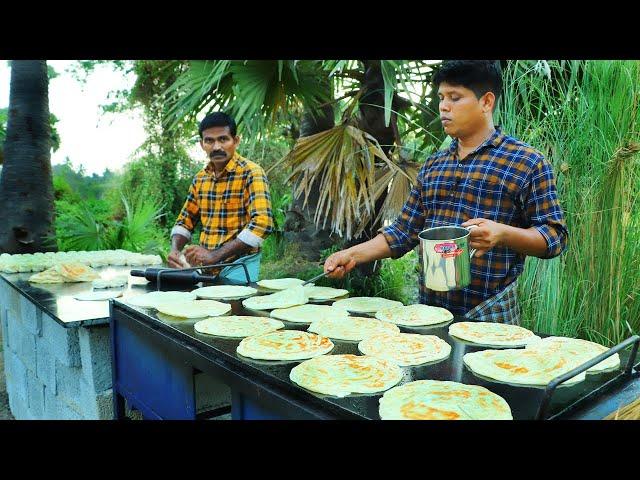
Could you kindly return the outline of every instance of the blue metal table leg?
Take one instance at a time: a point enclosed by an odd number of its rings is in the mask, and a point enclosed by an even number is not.
[[[232,420],[281,420],[286,418],[281,415],[276,413],[253,401],[236,390],[232,390]]]

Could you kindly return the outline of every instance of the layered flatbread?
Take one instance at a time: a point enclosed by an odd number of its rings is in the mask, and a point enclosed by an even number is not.
[[[384,308],[376,312],[375,317],[381,320],[393,323],[397,325],[406,326],[425,326],[438,324],[448,322],[454,318],[453,314],[448,310],[443,308],[420,304],[392,307],[388,308]]]
[[[550,381],[580,365],[580,361],[574,355],[548,351],[538,351],[530,349],[505,349],[503,350],[486,350],[468,353],[463,356],[463,361],[471,371],[479,375],[501,382],[519,385],[546,386]],[[581,382],[586,378],[584,372],[563,383],[563,385],[569,385]]]
[[[204,334],[219,336],[223,337],[242,338],[254,335],[259,335],[284,328],[284,324],[277,320],[271,319],[267,317],[243,316],[222,316],[220,317],[210,318],[197,322],[194,326],[195,331]]]
[[[125,302],[134,306],[146,308],[157,308],[157,306],[165,303],[169,303],[193,300],[197,299],[196,296],[193,292],[170,291],[154,291],[126,299]]]
[[[279,279],[267,279],[258,281],[257,284],[262,287],[273,290],[283,290],[292,288],[297,286],[301,286],[305,281],[300,279],[294,278],[281,278]]]
[[[353,313],[374,313],[385,308],[398,307],[404,305],[400,302],[378,297],[350,297],[352,298],[342,299],[337,301],[332,304],[335,307],[344,309]]]
[[[488,346],[512,346],[510,347],[524,346],[531,342],[540,340],[541,339],[529,330],[516,325],[488,322],[458,322],[451,325],[448,331],[451,336],[470,342]]]
[[[302,285],[285,290],[279,291],[273,294],[258,296],[253,296],[242,301],[243,306],[249,309],[258,310],[268,310],[282,308],[286,308],[298,305],[302,305],[308,303],[308,298],[305,294]]]
[[[81,263],[60,263],[54,267],[65,279],[66,281],[73,282],[80,282],[91,281],[100,278],[100,275],[90,267]]]
[[[284,309],[275,309],[270,314],[271,317],[296,323],[304,323],[309,324],[318,320],[334,318],[344,318],[348,317],[348,312],[344,310],[335,308],[327,305],[304,304]]]
[[[309,326],[308,331],[317,333],[324,336],[337,340],[360,341],[372,335],[380,333],[399,333],[400,331],[396,325],[373,318],[363,317],[348,316],[341,318],[326,318],[314,322]]]
[[[290,373],[291,381],[304,388],[318,393],[331,395],[339,397],[344,397],[353,393],[376,393],[384,391],[397,384],[402,378],[403,374],[401,368],[386,360],[374,357],[344,354],[346,355],[327,355],[308,360],[293,368]]]
[[[189,318],[199,318],[219,316],[231,311],[232,308],[230,304],[211,300],[186,300],[169,303],[159,303],[156,308],[159,312],[176,317]]]
[[[199,288],[193,291],[198,298],[209,299],[236,299],[248,297],[257,293],[256,289],[251,287],[238,285],[220,285],[216,286],[210,286]]]
[[[424,335],[404,333],[382,333],[370,336],[361,341],[358,345],[358,350],[365,355],[373,356],[388,360],[400,366],[420,365],[429,362],[433,362],[445,359],[450,355],[451,347],[448,343],[436,336],[432,335]]]
[[[54,268],[56,267],[51,267],[51,268],[36,274],[30,276],[28,280],[33,283],[53,284],[56,283],[65,283],[66,281],[64,277]]]
[[[395,387],[384,393],[379,402],[379,412],[381,420],[513,420],[511,409],[506,401],[498,395],[481,386],[464,384],[455,382],[430,380],[418,380]]]
[[[329,287],[325,287],[312,285],[305,285],[304,287],[306,295],[312,300],[329,300],[334,298],[341,297],[348,295],[349,291],[344,289],[338,289]]]
[[[539,341],[528,344],[526,348],[542,352],[560,352],[575,355],[578,360],[581,364],[607,351],[608,348],[599,344],[585,340],[565,337],[548,337]],[[587,370],[587,373],[596,373],[602,371],[618,368],[620,365],[620,356],[616,353]]]
[[[335,347],[330,339],[315,334],[297,330],[279,330],[277,331],[259,335],[255,335],[244,338],[237,347],[237,353],[245,357],[261,360],[301,360],[316,357],[330,352]]]

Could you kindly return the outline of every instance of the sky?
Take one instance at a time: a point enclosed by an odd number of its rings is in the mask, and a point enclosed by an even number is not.
[[[71,60],[51,60],[47,62],[59,75],[49,82],[49,109],[59,120],[56,126],[61,139],[60,148],[52,154],[51,161],[53,165],[64,163],[67,156],[76,169],[82,164],[87,175],[95,173],[101,175],[105,169],[119,170],[133,157],[136,150],[145,141],[144,125],[140,108],[134,112],[101,114],[100,105],[111,103],[108,92],[132,87],[136,75],[125,76],[122,72],[115,71],[107,65],[99,65],[83,85],[65,71],[75,61]],[[9,100],[10,69],[6,60],[0,60],[0,108],[8,108]]]

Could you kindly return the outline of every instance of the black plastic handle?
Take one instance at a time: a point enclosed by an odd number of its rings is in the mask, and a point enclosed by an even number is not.
[[[538,420],[543,420],[547,415],[552,396],[558,386],[562,383],[572,378],[613,355],[633,344],[634,345],[623,374],[625,376],[631,376],[633,371],[635,358],[637,354],[640,341],[640,336],[635,335],[597,356],[589,360],[583,364],[551,380],[547,385],[545,389],[545,393],[540,405],[536,418]]]

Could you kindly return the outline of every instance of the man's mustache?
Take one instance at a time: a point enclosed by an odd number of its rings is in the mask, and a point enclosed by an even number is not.
[[[226,156],[226,152],[222,151],[212,151],[209,155],[210,159],[211,158],[218,156],[222,156],[224,157]]]

